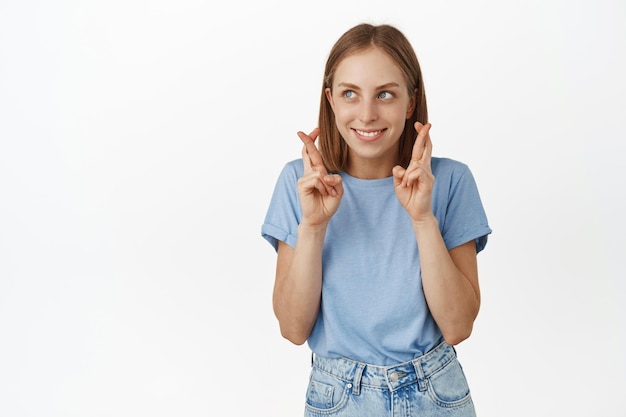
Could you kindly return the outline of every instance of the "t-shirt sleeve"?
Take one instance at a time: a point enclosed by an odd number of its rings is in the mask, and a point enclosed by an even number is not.
[[[302,174],[302,164],[301,160],[296,160],[285,165],[277,180],[261,231],[261,235],[277,250],[279,241],[282,241],[295,248],[297,237],[297,229],[301,219],[301,210],[297,192],[297,185],[298,179]]]
[[[450,185],[448,203],[446,211],[445,219],[442,230],[443,239],[448,249],[450,249],[475,239],[477,253],[483,250],[487,243],[488,236],[492,231],[488,224],[487,218],[478,190],[475,180],[468,166],[462,165],[463,169],[457,171],[453,176],[453,180]]]

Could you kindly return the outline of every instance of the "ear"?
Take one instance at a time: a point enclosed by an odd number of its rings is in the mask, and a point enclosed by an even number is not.
[[[333,110],[334,112],[334,100],[333,100],[331,88],[326,87],[324,91],[328,102]]]
[[[409,119],[413,114],[415,110],[417,102],[417,87],[410,99],[409,104],[406,115],[406,119]]]

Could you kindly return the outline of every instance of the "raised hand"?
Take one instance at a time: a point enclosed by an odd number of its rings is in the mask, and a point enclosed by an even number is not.
[[[396,195],[400,203],[407,211],[413,221],[420,221],[432,215],[432,191],[434,183],[434,178],[431,167],[432,143],[429,134],[431,123],[423,124],[416,122],[415,127],[418,134],[412,152],[411,161],[406,169],[400,166],[393,167],[394,184]]]
[[[317,127],[308,135],[302,132],[297,132],[304,145],[302,151],[302,156],[304,167],[304,175],[298,180],[298,192],[303,215],[301,223],[312,226],[317,226],[328,222],[339,206],[343,192],[343,187],[341,178],[338,174],[330,175],[323,164],[322,158],[315,144],[315,141],[320,133]]]

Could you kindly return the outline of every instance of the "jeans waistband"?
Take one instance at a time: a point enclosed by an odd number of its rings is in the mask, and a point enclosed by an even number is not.
[[[425,379],[439,370],[456,358],[456,353],[453,347],[444,341],[427,353],[411,361],[391,366],[380,366],[363,363],[344,358],[329,358],[313,355],[313,366],[321,370],[353,384],[353,393],[357,394],[361,386],[378,387],[384,387],[392,391],[413,383],[417,382],[421,391],[426,389]]]

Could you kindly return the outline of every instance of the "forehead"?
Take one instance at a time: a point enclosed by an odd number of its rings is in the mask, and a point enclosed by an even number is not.
[[[348,83],[365,87],[372,85],[382,85],[394,82],[402,86],[406,86],[403,74],[399,67],[389,54],[379,48],[373,47],[349,55],[340,61],[336,68],[333,84]]]

